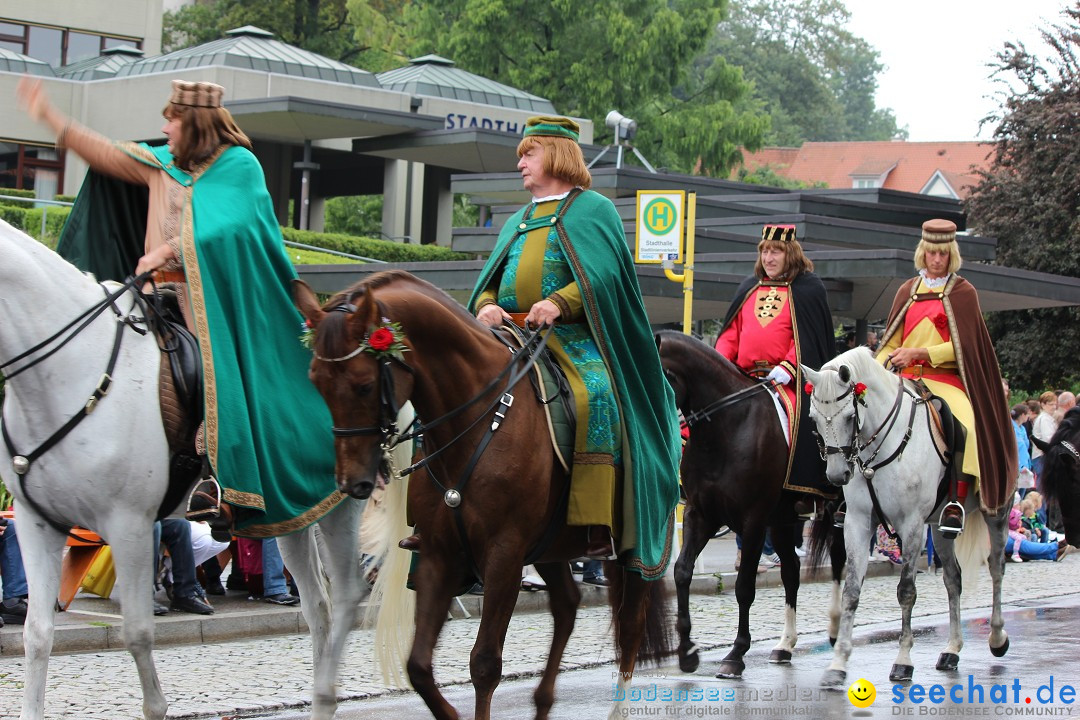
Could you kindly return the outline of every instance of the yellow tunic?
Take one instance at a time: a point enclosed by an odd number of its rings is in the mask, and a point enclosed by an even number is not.
[[[978,479],[980,475],[973,410],[970,401],[964,391],[952,384],[934,379],[932,371],[936,368],[957,373],[959,369],[952,340],[944,340],[935,323],[928,317],[923,317],[915,326],[909,329],[905,318],[904,326],[897,329],[878,352],[877,360],[884,365],[888,355],[899,347],[914,348],[926,348],[930,357],[930,367],[924,371],[923,380],[931,392],[945,400],[954,416],[965,427],[966,435],[961,471]],[[930,293],[940,293],[940,289],[930,289],[921,279],[914,291],[919,294]],[[917,304],[912,304],[909,311]]]

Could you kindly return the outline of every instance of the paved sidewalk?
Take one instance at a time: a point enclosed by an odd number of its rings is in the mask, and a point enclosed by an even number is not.
[[[156,646],[190,643],[211,643],[271,635],[307,633],[307,626],[299,608],[273,606],[259,600],[248,599],[247,592],[229,592],[226,596],[209,598],[217,613],[208,617],[172,611],[169,615],[155,619]],[[123,648],[120,623],[122,619],[119,602],[80,592],[66,612],[56,614],[55,653],[82,652]],[[714,595],[722,589],[733,590],[735,583],[734,561],[737,553],[733,533],[709,542],[699,559],[690,592],[697,594]],[[0,657],[23,655],[21,626],[0,627]],[[521,592],[516,612],[547,612],[547,595],[542,592]],[[607,607],[606,589],[580,583],[583,607]],[[477,616],[481,613],[482,597],[466,595],[451,610],[458,617]],[[758,588],[781,587],[779,567],[758,574]],[[890,563],[873,563],[869,575],[898,573]],[[824,569],[816,575],[804,569],[804,582],[829,580],[829,571]],[[168,604],[163,594],[158,592],[159,601]]]
[[[170,718],[217,718],[291,708],[303,709],[309,702],[312,675],[311,644],[306,634],[295,633],[222,643],[165,645],[154,652],[166,697],[171,701]],[[46,717],[88,720],[140,717],[139,687],[133,662],[124,650],[54,655],[50,663]],[[1042,598],[1072,594],[1080,584],[1080,556],[1072,555],[1059,563],[1035,562],[1008,565],[1002,600],[1007,604],[1031,601],[1034,587]],[[541,672],[551,635],[551,618],[545,613],[517,613],[511,620],[504,655],[504,677],[532,676]],[[563,661],[563,670],[606,664],[614,659],[609,610],[599,607],[583,608]],[[359,699],[401,690],[386,685],[374,663],[371,630],[357,630],[351,634],[339,689],[341,699]],[[694,594],[691,599],[695,640],[703,650],[729,646],[737,624],[737,607],[730,588],[721,594]],[[446,623],[435,658],[437,680],[444,684],[468,683],[468,659],[480,620],[475,616]],[[896,577],[882,576],[867,580],[856,619],[856,625],[900,621],[895,596]],[[780,635],[784,593],[776,587],[759,590],[750,620],[754,642],[768,645]],[[800,593],[799,631],[804,635],[826,630],[829,583],[808,583]],[[25,664],[21,657],[0,657],[0,715],[20,706]],[[919,598],[913,615],[920,617],[942,613],[947,607],[941,576],[922,572],[918,577]],[[962,607],[982,617],[989,602],[990,581],[984,571],[977,588],[969,580]],[[826,664],[823,658],[798,649],[795,662]],[[972,644],[976,643],[977,624],[965,623]],[[673,675],[679,673],[673,661],[660,670]],[[258,612],[283,613],[280,609],[264,606]]]

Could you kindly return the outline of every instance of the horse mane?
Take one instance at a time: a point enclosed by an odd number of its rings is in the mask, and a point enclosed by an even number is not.
[[[654,336],[663,343],[669,343],[680,346],[687,350],[688,370],[695,374],[699,372],[714,372],[724,369],[734,373],[743,374],[737,367],[721,354],[717,352],[701,339],[676,330],[668,329],[655,331]]]
[[[402,285],[435,301],[455,315],[463,322],[481,327],[479,322],[459,303],[444,291],[431,283],[403,270],[397,268],[378,272],[364,278],[334,295],[322,306],[324,311],[348,304],[356,304],[366,293],[394,286]],[[324,356],[339,356],[349,351],[348,326],[348,315],[340,312],[329,312],[320,323],[315,345],[316,352]]]
[[[13,251],[26,255],[29,267],[16,269],[21,273],[25,273],[31,266],[49,275],[50,284],[63,283],[80,283],[88,285],[94,282],[93,277],[77,268],[65,260],[45,245],[19,229],[0,219],[0,242],[9,243],[14,246]],[[4,247],[3,265],[14,270],[11,256],[12,248]]]
[[[867,378],[879,378],[884,374],[889,374],[876,360],[872,351],[867,346],[860,346],[846,351],[822,365],[821,370],[829,369],[836,371],[842,365],[847,365],[851,371],[853,380],[865,382]]]
[[[1066,461],[1066,457],[1071,457],[1061,445],[1062,440],[1077,443],[1068,439],[1075,437],[1080,430],[1080,405],[1071,409],[1066,413],[1054,434],[1049,442],[1050,447],[1044,454],[1043,469],[1040,481],[1048,500],[1060,497],[1062,487],[1070,481],[1069,465]]]

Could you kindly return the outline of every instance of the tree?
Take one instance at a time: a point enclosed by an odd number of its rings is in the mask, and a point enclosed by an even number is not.
[[[163,48],[166,52],[223,38],[228,30],[247,25],[253,25],[274,33],[283,42],[377,73],[404,64],[404,56],[399,52],[405,41],[400,30],[401,9],[409,0],[280,0],[276,2],[263,2],[259,0],[213,0],[209,2],[185,6],[176,11],[166,12],[163,19]]]
[[[840,0],[736,0],[729,18],[721,23],[706,52],[726,58],[729,63],[740,66],[772,118],[772,129],[766,140],[769,145],[798,146],[806,141],[887,140],[906,133],[898,130],[892,110],[877,108],[874,99],[878,75],[883,69],[877,50],[845,29],[851,15]]]
[[[1004,266],[1080,277],[1080,256],[1075,252],[1080,234],[1080,124],[1076,123],[1080,113],[1080,1],[1063,11],[1064,21],[1040,32],[1052,52],[1045,61],[1028,52],[1022,44],[1007,43],[996,59],[992,76],[1005,88],[1002,110],[985,119],[983,123],[997,123],[991,164],[966,202],[970,223],[982,234],[998,238],[996,262]],[[1076,358],[1080,353],[1080,312],[1074,308],[1055,309],[995,313],[987,321],[1002,365],[1014,386],[1030,390],[1058,386],[1077,380]]]
[[[614,108],[640,123],[635,145],[653,164],[688,170],[698,163],[705,172],[725,173],[736,159],[738,146],[758,148],[768,126],[763,112],[749,102],[748,87],[739,70],[717,57],[692,77],[688,71],[726,9],[727,0],[595,0],[591,3],[568,0],[428,0],[407,5],[404,18],[413,38],[412,53],[436,52],[454,60],[459,67],[551,100],[561,113],[593,119],[596,144],[607,143],[613,138],[602,119]]]

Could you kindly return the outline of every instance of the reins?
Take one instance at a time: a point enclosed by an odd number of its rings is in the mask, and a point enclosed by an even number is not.
[[[113,381],[112,375],[118,360],[125,327],[129,327],[142,336],[148,331],[137,326],[143,319],[123,314],[114,304],[118,298],[146,280],[148,273],[126,280],[119,289],[111,293],[101,285],[105,295],[104,299],[81,314],[56,333],[10,360],[0,365],[0,369],[31,356],[55,341],[70,329],[82,321],[72,332],[49,351],[31,361],[6,377],[7,381],[46,360],[70,342],[107,308],[111,308],[116,316],[116,330],[110,356],[105,370],[84,406],[50,436],[31,452],[24,454],[18,452],[10,435],[6,419],[0,407],[0,428],[7,451],[12,458],[13,469],[18,477],[23,497],[33,510],[52,527],[63,534],[70,536],[71,524],[66,525],[52,518],[45,510],[28,492],[26,477],[34,462],[62,440],[89,415],[94,411],[102,399],[107,396]],[[142,307],[142,300],[138,293],[133,293],[136,307]]]
[[[703,420],[711,421],[712,417],[721,410],[744,400],[755,393],[775,387],[773,381],[757,380],[754,385],[739,390],[710,403],[701,409],[684,416],[683,424],[690,427]]]

